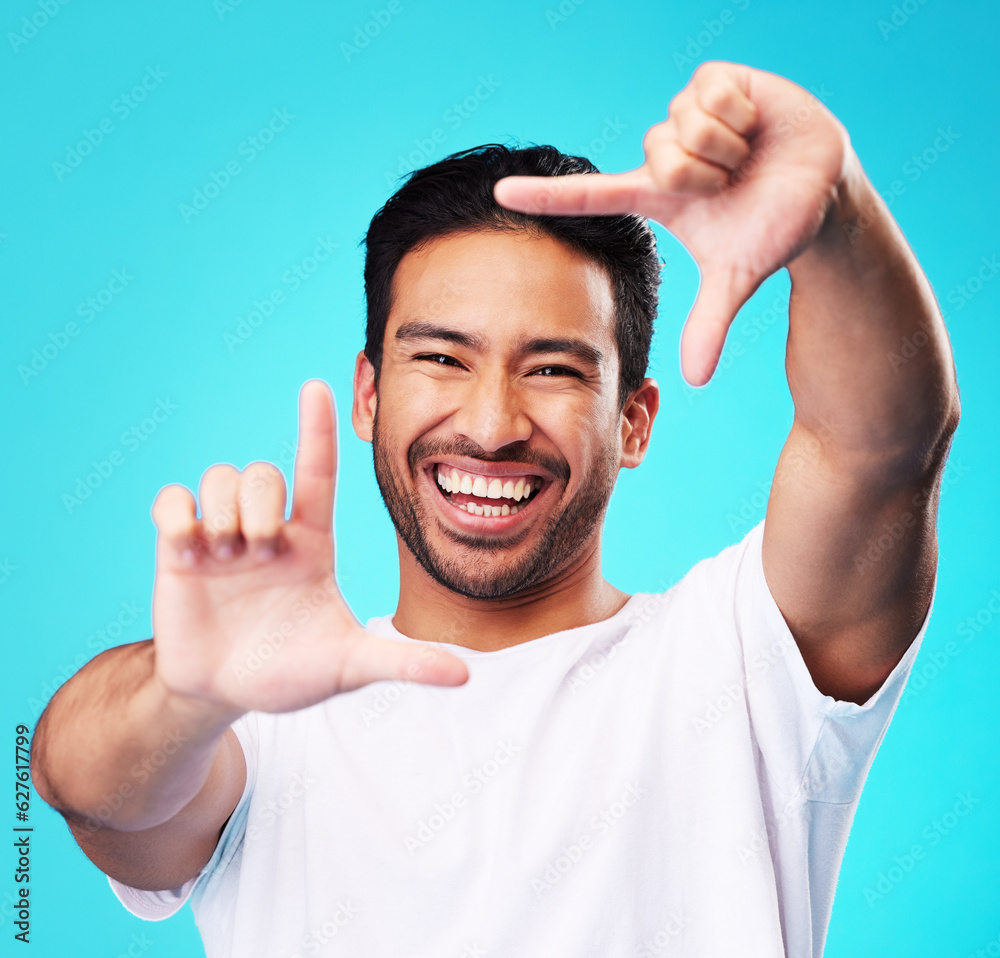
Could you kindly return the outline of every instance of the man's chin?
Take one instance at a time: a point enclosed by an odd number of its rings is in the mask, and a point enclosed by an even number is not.
[[[415,555],[419,563],[434,580],[449,590],[470,599],[493,600],[508,598],[533,588],[539,583],[539,561],[517,560],[501,541],[486,542],[480,537],[473,537],[469,545],[456,542],[443,550],[434,549],[423,555]]]

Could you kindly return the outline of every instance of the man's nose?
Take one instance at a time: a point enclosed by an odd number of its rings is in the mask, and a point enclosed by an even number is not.
[[[484,368],[472,381],[462,398],[461,405],[452,418],[456,431],[474,441],[484,450],[492,452],[510,443],[529,439],[532,431],[532,424],[523,407],[519,393],[501,366]]]

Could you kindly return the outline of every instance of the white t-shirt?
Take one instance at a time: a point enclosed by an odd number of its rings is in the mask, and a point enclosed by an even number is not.
[[[663,595],[637,594],[611,619],[487,653],[446,645],[469,664],[470,680],[456,689],[383,681],[289,714],[249,713],[233,724],[248,763],[247,785],[212,858],[196,878],[169,892],[138,891],[111,880],[112,888],[131,913],[154,921],[174,914],[189,897],[209,958],[290,958],[323,955],[368,958],[653,958],[660,955],[818,958],[822,953],[840,864],[862,785],[901,694],[927,623],[879,691],[861,706],[819,693],[765,582],[761,559],[762,522],[743,541],[700,563]],[[367,623],[374,632],[404,641],[388,615]]]

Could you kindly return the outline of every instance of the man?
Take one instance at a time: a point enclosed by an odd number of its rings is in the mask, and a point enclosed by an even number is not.
[[[645,138],[642,167],[610,176],[549,148],[469,150],[416,173],[375,217],[367,238],[368,342],[355,367],[353,426],[373,447],[377,481],[399,536],[400,594],[396,612],[360,627],[332,578],[335,423],[329,390],[316,381],[303,387],[290,521],[280,472],[267,463],[209,468],[196,498],[181,486],[164,487],[152,508],[158,536],[152,640],[102,652],[55,695],[34,736],[33,780],[131,911],[149,919],[168,917],[190,896],[209,955],[473,956],[821,955],[845,841],[867,771],[904,686],[928,618],[936,572],[936,489],[960,409],[947,337],[930,286],[860,165],[841,124],[814,98],[788,80],[741,65],[705,63]],[[695,386],[710,379],[735,313],[766,277],[785,265],[792,279],[787,369],[796,417],[776,470],[765,522],[662,595],[625,595],[601,576],[601,524],[618,469],[641,464],[658,407],[658,386],[644,375],[656,297],[656,249],[644,218],[657,219],[683,242],[701,267],[702,285],[682,337],[681,368]],[[924,343],[904,366],[888,363],[901,338]],[[636,548],[655,549],[636,528]]]

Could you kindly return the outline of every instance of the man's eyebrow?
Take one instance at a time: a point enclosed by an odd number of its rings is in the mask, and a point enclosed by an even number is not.
[[[591,344],[579,339],[550,338],[536,338],[519,343],[519,351],[528,354],[564,353],[574,357],[584,363],[598,367],[604,359],[603,353]]]
[[[395,339],[402,341],[408,340],[431,339],[452,343],[476,350],[481,351],[485,348],[485,341],[482,337],[459,330],[424,321],[411,321],[401,325],[395,332]]]

